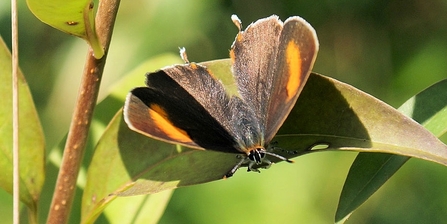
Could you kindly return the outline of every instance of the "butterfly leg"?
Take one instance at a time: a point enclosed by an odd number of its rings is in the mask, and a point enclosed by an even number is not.
[[[235,172],[241,167],[244,162],[246,162],[247,158],[245,157],[243,157],[239,162],[238,164],[237,164],[228,172],[227,173],[224,177],[224,178],[228,178],[234,175]]]

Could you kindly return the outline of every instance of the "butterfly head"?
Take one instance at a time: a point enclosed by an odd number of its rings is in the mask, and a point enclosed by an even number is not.
[[[258,147],[248,152],[247,158],[250,162],[251,163],[259,165],[262,164],[266,154],[266,150],[262,147]]]
[[[275,153],[268,151],[263,147],[256,147],[251,150],[248,151],[247,154],[242,157],[238,164],[237,164],[226,174],[224,178],[227,178],[233,176],[233,175],[241,166],[249,164],[248,165],[247,172],[253,171],[258,173],[260,172],[258,168],[260,168],[268,169],[272,164],[272,163],[267,157],[266,159],[266,155],[269,155],[277,158],[283,161],[286,161],[290,163],[293,163],[293,161],[288,159],[285,157]],[[257,165],[258,169],[253,166]]]

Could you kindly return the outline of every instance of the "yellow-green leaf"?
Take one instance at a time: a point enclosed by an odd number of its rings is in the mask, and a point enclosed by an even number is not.
[[[36,204],[39,199],[45,176],[44,167],[44,157],[45,153],[44,146],[44,137],[42,129],[34,104],[31,94],[26,81],[21,72],[19,72],[19,124],[20,188],[20,200],[29,207],[34,215],[36,214]],[[0,110],[0,187],[6,191],[12,194],[13,177],[12,174],[13,166],[12,147],[13,149],[12,134],[13,127],[12,120],[12,80],[11,55],[7,47],[0,37],[0,94],[2,98]]]
[[[93,49],[95,57],[99,59],[105,54],[98,39],[95,28],[94,11],[94,4],[92,0],[72,0],[68,1],[54,0],[27,0],[27,4],[31,11],[39,20],[59,30],[86,40]]]

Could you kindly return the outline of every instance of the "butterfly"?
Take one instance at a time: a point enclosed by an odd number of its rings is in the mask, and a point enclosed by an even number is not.
[[[232,72],[237,86],[238,94],[230,95],[221,82],[204,66],[188,61],[185,50],[181,48],[181,55],[186,64],[169,66],[152,73],[146,74],[146,86],[133,89],[127,96],[124,108],[124,118],[130,129],[153,138],[198,149],[204,149],[240,155],[240,161],[223,176],[230,177],[242,166],[247,166],[249,171],[259,172],[257,167],[268,168],[272,163],[266,156],[275,157],[288,162],[293,161],[272,152],[271,141],[294,106],[309,76],[317,55],[319,45],[316,33],[310,24],[298,16],[291,17],[283,22],[275,15],[256,21],[243,30],[241,22],[237,16],[233,14],[232,19],[239,31],[229,53],[232,63]]]

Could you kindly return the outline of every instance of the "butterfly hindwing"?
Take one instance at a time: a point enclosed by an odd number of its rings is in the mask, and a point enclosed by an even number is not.
[[[188,146],[196,148],[199,147],[184,131],[175,127],[170,120],[163,116],[163,109],[158,103],[156,99],[159,95],[156,90],[146,87],[140,87],[134,89],[128,94],[124,108],[124,117],[129,128],[142,134],[161,140],[169,142],[181,143]]]
[[[219,97],[223,106],[229,100],[221,84],[212,78],[205,68],[188,65],[179,65],[166,68],[155,73],[148,73],[146,81],[147,87],[140,87],[131,91],[126,101],[125,108],[125,118],[131,128],[143,134],[162,140],[197,148],[203,148],[225,152],[238,153],[234,146],[236,144],[232,134],[222,125],[222,121],[217,121],[210,112],[210,108],[202,106],[204,102]],[[222,106],[220,106],[220,113],[226,114],[230,113]]]

